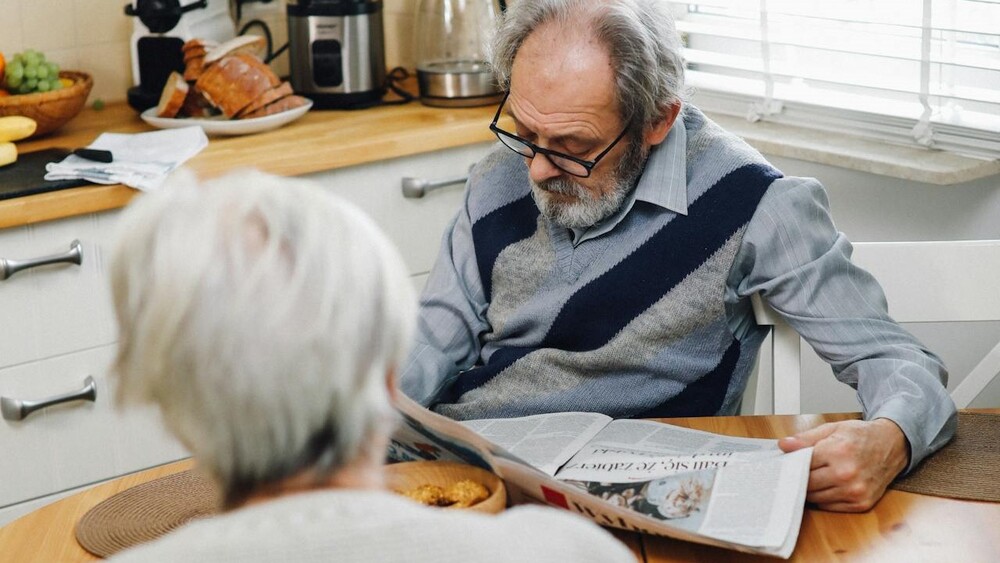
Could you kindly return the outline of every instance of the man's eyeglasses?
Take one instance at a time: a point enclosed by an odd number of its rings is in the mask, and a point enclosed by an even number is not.
[[[590,176],[592,170],[603,157],[617,144],[624,138],[629,128],[628,124],[613,142],[592,160],[585,160],[559,152],[540,147],[512,133],[500,129],[497,125],[503,107],[509,95],[509,91],[504,97],[489,128],[503,144],[515,152],[530,159],[539,154],[543,154],[555,166],[564,172],[574,176],[586,178]]]

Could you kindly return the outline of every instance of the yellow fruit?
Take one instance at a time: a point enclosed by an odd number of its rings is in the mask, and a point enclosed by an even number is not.
[[[0,167],[14,163],[17,159],[17,149],[13,142],[0,143]]]
[[[34,133],[37,127],[37,123],[32,119],[24,116],[6,116],[0,118],[0,143],[4,142],[21,140],[30,136]]]

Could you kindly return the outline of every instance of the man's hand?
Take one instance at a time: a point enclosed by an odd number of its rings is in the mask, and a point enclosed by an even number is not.
[[[887,419],[877,419],[872,421],[851,420],[824,424],[816,428],[779,440],[779,448],[787,453],[809,446],[814,446],[806,500],[825,510],[847,512],[861,512],[870,509],[881,498],[890,482],[909,464],[909,446],[904,434],[895,423]]]

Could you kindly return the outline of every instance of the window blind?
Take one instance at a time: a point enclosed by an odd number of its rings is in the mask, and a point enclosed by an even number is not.
[[[690,2],[669,1],[685,43],[688,85],[693,88],[696,101],[703,109],[770,121],[862,135],[896,143],[912,144],[991,159],[1000,158],[1000,0],[846,0],[835,2],[819,0],[702,0]]]

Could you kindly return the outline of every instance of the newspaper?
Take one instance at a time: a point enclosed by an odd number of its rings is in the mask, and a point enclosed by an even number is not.
[[[510,498],[516,502],[541,502],[578,512],[603,525],[788,559],[794,548],[802,519],[812,449],[783,454],[774,440],[730,437],[644,420],[618,420],[596,413],[557,413],[507,419],[494,419],[457,422],[423,408],[404,396],[397,402],[404,421],[393,437],[389,450],[389,461],[432,459],[464,461],[490,470],[504,479]]]

